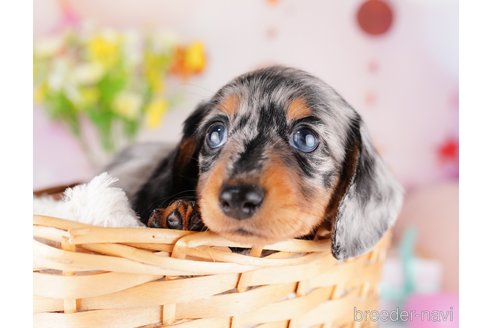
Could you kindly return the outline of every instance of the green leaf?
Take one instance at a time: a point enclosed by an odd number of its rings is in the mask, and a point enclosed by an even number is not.
[[[63,122],[69,127],[71,132],[77,136],[79,136],[81,132],[80,125],[79,116],[78,112],[73,104],[65,94],[62,90],[54,92],[48,92],[46,96],[45,108],[52,119]]]

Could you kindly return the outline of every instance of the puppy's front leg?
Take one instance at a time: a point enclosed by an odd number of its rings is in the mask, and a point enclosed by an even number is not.
[[[183,200],[176,200],[169,205],[168,207],[164,208],[155,209],[152,213],[148,221],[148,226],[155,228],[163,228],[181,230],[200,231],[204,230],[204,225],[201,219],[198,207],[195,201]]]

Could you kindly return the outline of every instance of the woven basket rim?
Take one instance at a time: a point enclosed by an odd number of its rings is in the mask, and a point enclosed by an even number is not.
[[[241,247],[248,248],[252,246],[230,241],[211,232],[196,232],[154,228],[124,228],[102,227],[41,215],[33,215],[33,239],[34,323],[40,327],[136,326],[211,327],[242,327],[247,326],[270,327],[309,326],[317,324],[351,326],[353,322],[353,307],[364,309],[376,309],[378,304],[377,287],[383,261],[391,239],[391,232],[387,232],[372,250],[356,258],[339,261],[331,255],[331,240],[310,240],[292,239],[261,247],[253,247],[249,254],[233,253],[229,247]]]

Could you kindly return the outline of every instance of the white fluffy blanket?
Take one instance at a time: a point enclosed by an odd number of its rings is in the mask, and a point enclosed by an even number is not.
[[[134,211],[132,210],[125,192],[120,188],[110,186],[119,180],[106,173],[102,173],[94,178],[88,183],[69,188],[65,191],[62,199],[57,201],[47,196],[34,198],[34,214],[50,216],[79,222],[94,225],[108,227],[143,227],[144,225],[138,218]]]

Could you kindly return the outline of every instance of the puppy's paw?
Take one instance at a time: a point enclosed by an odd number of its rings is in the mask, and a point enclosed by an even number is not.
[[[176,200],[169,205],[168,207],[155,209],[152,213],[148,221],[148,226],[155,228],[163,228],[180,230],[201,231],[205,230],[203,222],[202,222],[198,208],[194,201],[182,200]]]

